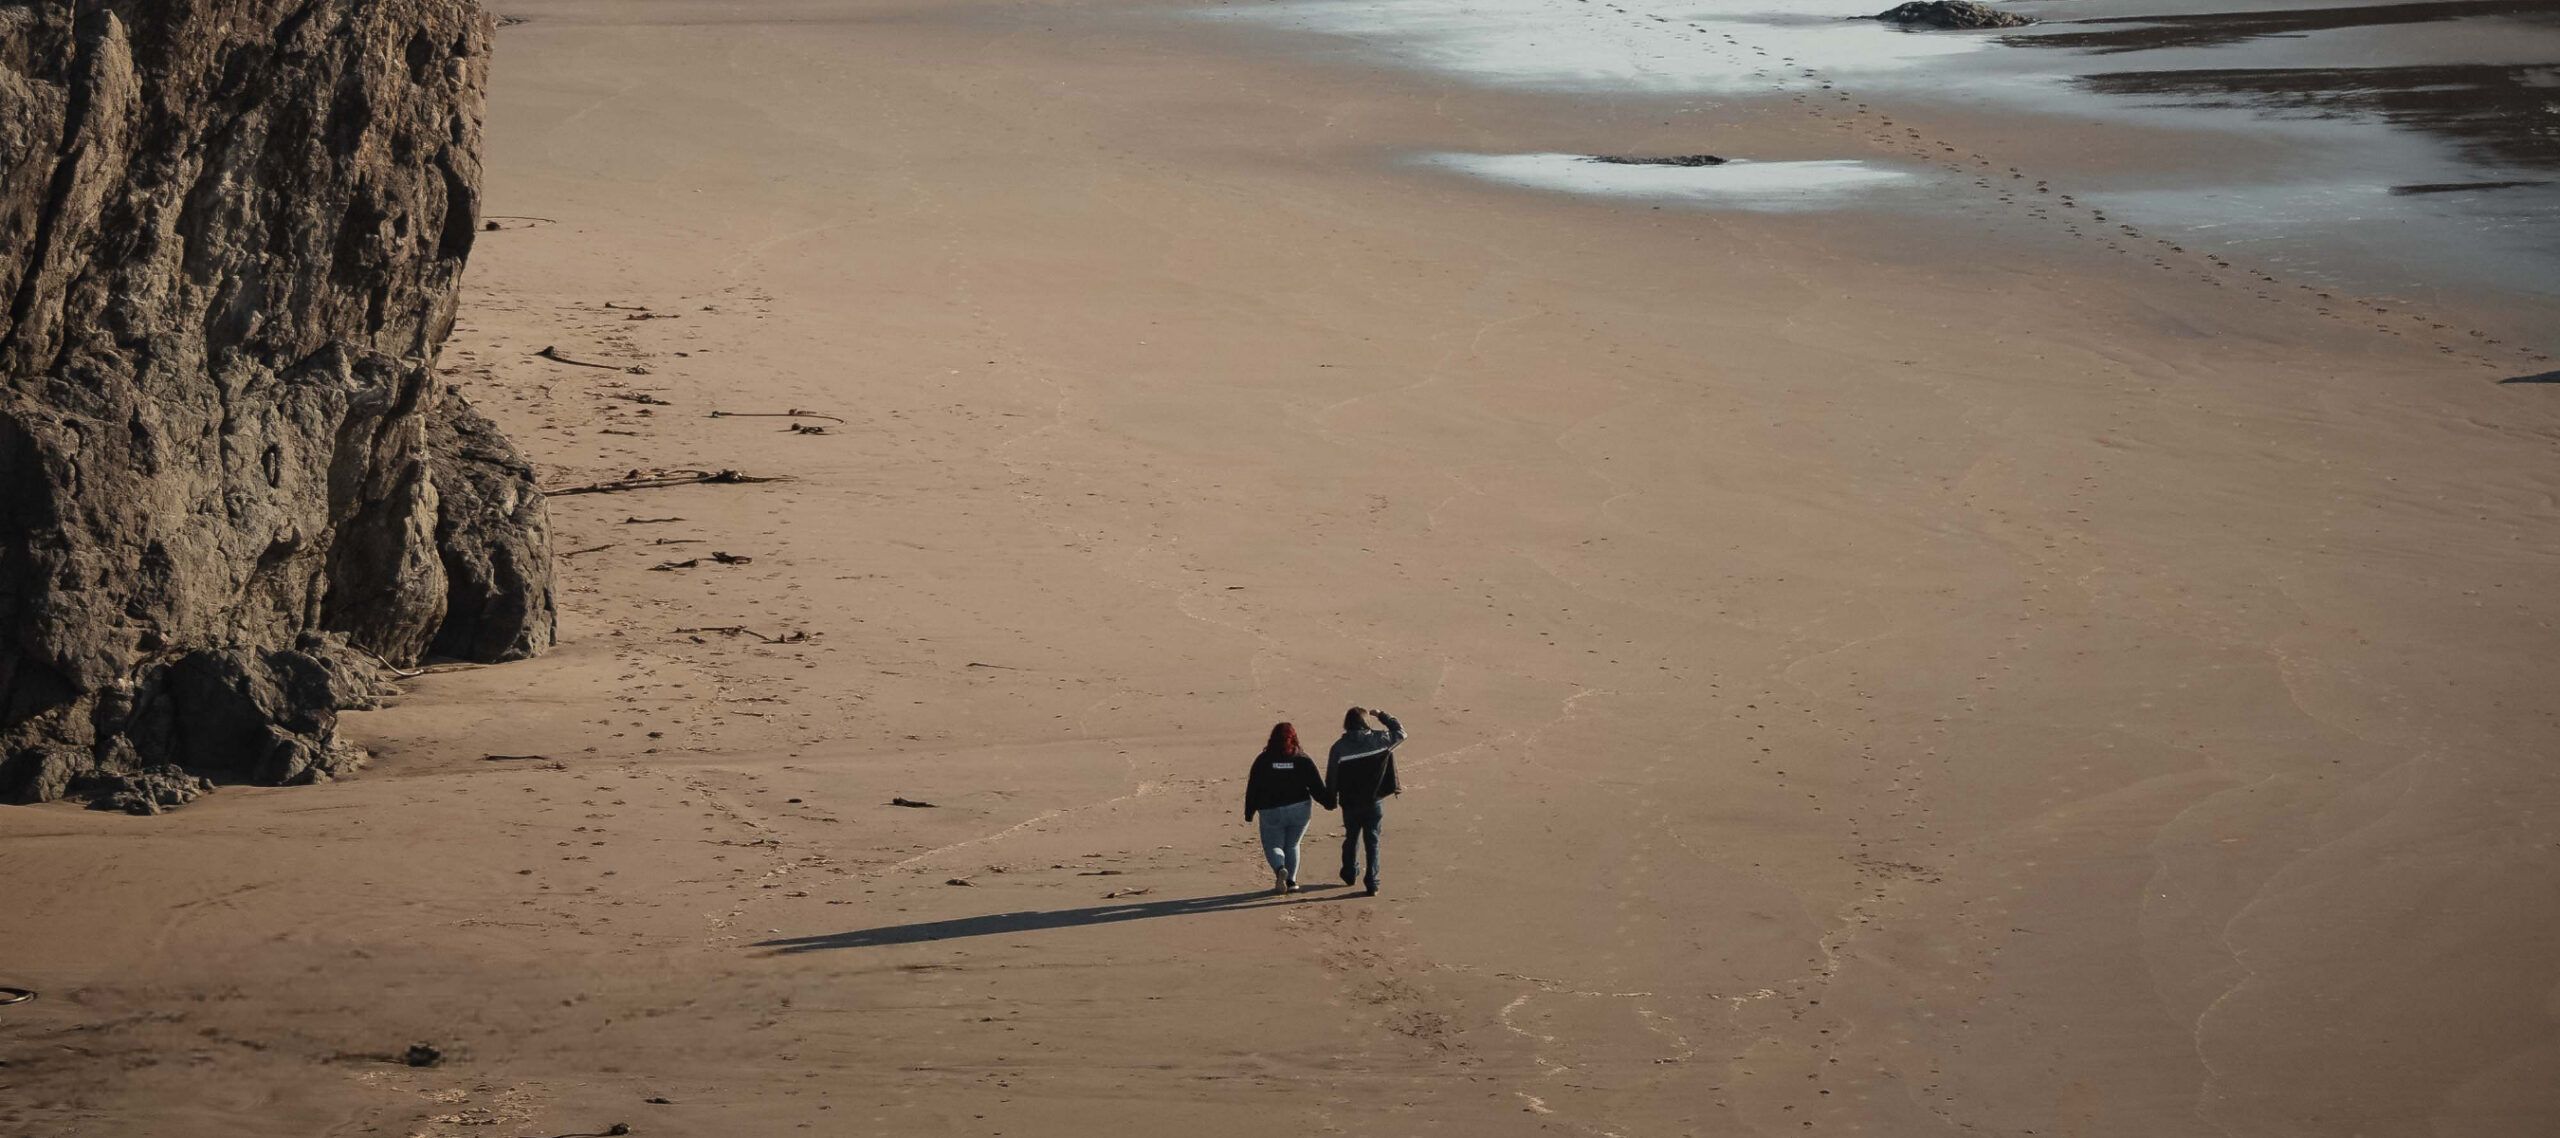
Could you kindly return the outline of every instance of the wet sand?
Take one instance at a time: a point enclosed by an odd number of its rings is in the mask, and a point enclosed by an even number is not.
[[[1216,19],[1290,29],[1351,57],[1425,69],[1474,85],[1643,100],[1712,128],[1752,108],[1792,102],[1860,111],[1888,103],[1906,123],[1961,144],[1988,124],[2004,156],[2184,245],[2274,263],[2327,284],[2456,309],[2480,310],[2486,293],[2527,295],[2540,311],[2499,327],[2502,334],[2538,334],[2560,294],[2560,191],[2548,185],[2560,131],[2560,7],[2543,0],[2455,0],[2346,6],[2265,0],[2026,0],[2008,7],[2043,21],[2015,31],[1953,32],[1901,29],[1873,22],[1864,0],[1711,0],[1674,9],[1591,0],[1291,0],[1210,8]],[[2394,188],[2411,185],[2452,188],[2418,201]],[[1910,212],[1909,202],[1887,199],[1870,205]]]
[[[561,486],[650,466],[736,467],[788,481],[561,497],[563,647],[541,661],[428,675],[394,707],[352,718],[379,761],[338,785],[222,793],[156,820],[46,807],[0,812],[0,860],[46,886],[0,923],[0,981],[43,991],[0,1016],[0,1129],[12,1134],[716,1134],[2545,1134],[2560,1117],[2560,788],[2552,780],[2560,409],[2544,344],[2490,341],[2469,309],[2412,309],[2122,227],[2029,155],[2130,156],[1996,114],[1780,97],[1703,122],[1648,99],[1489,89],[1305,49],[1304,40],[1102,6],[524,2],[502,36],[488,130],[489,212],[448,369]],[[1386,893],[1271,898],[1238,805],[1246,759],[1275,718],[1315,737],[1351,702],[1395,709],[1415,733],[1387,822]],[[1529,190],[1414,162],[1416,154],[1698,153],[1930,167],[1935,211],[1760,212]],[[1328,814],[1309,835],[1318,876],[1340,830]],[[559,366],[542,347],[647,374]]]

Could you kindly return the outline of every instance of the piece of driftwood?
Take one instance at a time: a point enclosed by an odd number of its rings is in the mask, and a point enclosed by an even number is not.
[[[570,551],[558,555],[563,558],[576,557],[584,554],[602,551],[615,547],[615,543],[608,543]]]
[[[695,558],[678,561],[668,561],[652,567],[653,570],[666,571],[695,568],[705,560],[724,565],[743,565],[752,563],[753,557],[715,551],[707,558]]]
[[[610,370],[622,370],[620,366],[581,360],[570,357],[554,346],[547,346],[534,354],[538,356],[568,365]]]
[[[695,484],[749,484],[786,480],[779,476],[753,476],[734,469],[711,471],[691,469],[634,470],[619,478],[582,485],[543,490],[546,495],[557,496],[576,494],[620,492]]]
[[[621,524],[631,525],[672,523],[685,521],[687,519],[680,517],[646,518],[635,516],[627,516]]]
[[[742,412],[714,410],[709,413],[710,417],[765,417],[810,418],[826,419],[840,424],[847,423],[846,419],[829,414],[795,408],[782,412]]]
[[[601,303],[603,307],[609,309],[644,312],[650,311],[649,306],[637,305],[626,305],[608,300]]]
[[[787,432],[804,435],[824,435],[828,433],[828,428],[819,425],[794,423],[787,428]]]
[[[678,634],[710,633],[733,637],[742,635],[754,637],[768,644],[805,643],[812,639],[812,635],[805,631],[796,630],[777,636],[768,635],[745,626],[734,625],[730,626],[709,626],[678,628],[672,631]]]
[[[548,761],[550,756],[538,754],[487,754],[483,756],[483,761],[499,762],[506,761]]]
[[[909,799],[902,797],[894,797],[890,800],[889,805],[908,808],[935,808],[936,804],[926,801]]]

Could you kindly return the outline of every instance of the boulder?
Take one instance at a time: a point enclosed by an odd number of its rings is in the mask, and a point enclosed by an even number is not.
[[[431,482],[440,504],[436,540],[447,585],[443,622],[431,649],[440,655],[483,662],[530,657],[551,647],[554,633],[551,550],[546,512],[533,470],[499,429],[457,392],[447,391],[441,411],[430,419],[428,453]]]
[[[336,737],[336,710],[378,696],[376,660],[407,664],[434,648],[472,659],[512,659],[549,643],[548,539],[522,463],[489,479],[522,481],[501,536],[484,535],[486,487],[449,521],[429,440],[454,407],[433,362],[452,325],[459,277],[477,231],[480,123],[492,24],[472,0],[90,0],[80,4],[0,5],[0,435],[0,798],[28,801],[88,792],[104,803],[169,805],[190,795],[188,778],[285,783],[332,776],[362,757]],[[454,563],[483,564],[491,540],[510,549],[509,571],[473,585],[472,611],[450,638]],[[485,630],[511,597],[520,611],[498,650]]]
[[[2036,22],[2033,18],[2004,11],[1975,0],[1914,0],[1867,18],[1908,27],[1920,27],[1948,30],[1974,30],[2023,27]]]

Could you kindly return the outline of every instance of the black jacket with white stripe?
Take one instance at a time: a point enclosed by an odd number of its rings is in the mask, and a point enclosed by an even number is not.
[[[1331,748],[1325,780],[1339,802],[1345,805],[1366,805],[1399,792],[1393,751],[1406,737],[1399,722],[1384,713],[1376,713],[1386,729],[1346,732]]]
[[[1314,760],[1304,754],[1275,756],[1266,753],[1256,758],[1249,774],[1245,793],[1244,814],[1249,822],[1259,811],[1295,804],[1312,798],[1329,810],[1334,808],[1334,797],[1316,772]]]

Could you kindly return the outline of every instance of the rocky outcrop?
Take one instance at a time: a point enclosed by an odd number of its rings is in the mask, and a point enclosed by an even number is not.
[[[456,392],[446,392],[442,408],[429,420],[430,479],[441,506],[435,538],[448,584],[444,620],[431,648],[435,654],[469,660],[498,661],[528,657],[551,647],[554,631],[549,534],[542,496],[534,490],[534,472],[499,429]]]
[[[206,778],[277,783],[328,777],[362,758],[336,735],[336,712],[379,695],[372,659],[407,664],[433,649],[476,660],[514,659],[548,645],[551,621],[547,535],[529,471],[488,424],[446,392],[432,365],[453,321],[457,283],[477,228],[480,120],[491,24],[472,0],[87,0],[79,4],[0,2],[0,635],[0,796],[26,801],[79,793],[164,807]]]
[[[1945,30],[1974,30],[2023,27],[2035,23],[2033,18],[2004,11],[1975,0],[1913,0],[1868,18],[1907,27],[1921,27]]]

